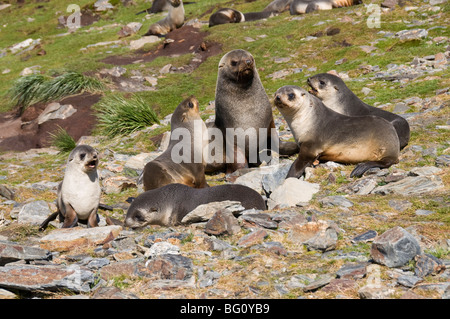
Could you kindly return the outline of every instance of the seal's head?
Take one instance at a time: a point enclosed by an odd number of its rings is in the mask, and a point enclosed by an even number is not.
[[[83,172],[87,173],[87,174],[96,170],[98,166],[99,161],[98,157],[98,153],[95,149],[88,145],[79,145],[73,149],[69,155],[68,160],[68,165],[79,167]]]
[[[180,6],[180,5],[182,2],[182,0],[170,0],[168,1],[170,4],[171,5],[176,8],[176,7]]]
[[[312,106],[310,96],[307,91],[297,86],[288,85],[282,87],[277,90],[274,96],[274,104],[280,111],[284,116],[293,114],[304,108],[308,106]]]
[[[183,123],[189,122],[195,120],[201,119],[199,112],[199,102],[194,96],[190,96],[190,97],[184,100],[178,105],[173,114],[171,120],[171,126],[172,128],[180,126]]]
[[[238,49],[229,52],[223,56],[219,63],[219,74],[221,74],[227,78],[231,81],[239,85],[250,86],[254,77],[255,72],[255,61],[252,55],[248,52],[244,50]]]
[[[327,100],[333,98],[342,91],[342,88],[345,87],[345,84],[341,78],[337,76],[327,73],[321,73],[308,78],[307,83],[311,87],[310,93],[318,97],[323,100]]]

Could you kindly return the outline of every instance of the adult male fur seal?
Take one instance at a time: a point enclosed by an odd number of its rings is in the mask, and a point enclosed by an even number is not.
[[[318,10],[330,10],[334,8],[348,7],[362,3],[362,0],[294,0],[290,6],[290,11],[291,15],[303,14]]]
[[[272,12],[255,12],[243,13],[237,10],[230,8],[221,8],[210,16],[209,21],[209,27],[222,24],[233,23],[238,23],[248,21],[254,21],[271,17],[275,14]]]
[[[274,102],[286,120],[293,133],[295,139],[300,145],[299,155],[290,168],[287,177],[299,177],[303,174],[306,167],[312,164],[315,160],[332,161],[348,164],[358,164],[352,172],[350,177],[360,177],[367,170],[374,167],[385,168],[398,163],[399,147],[398,137],[392,124],[380,117],[370,116],[351,117],[336,112],[328,108],[316,97],[310,94],[305,90],[296,86],[283,86],[276,91]]]
[[[167,0],[170,5],[168,9],[168,15],[161,20],[151,25],[145,36],[154,35],[161,36],[165,35],[171,31],[181,27],[184,23],[185,15],[184,17],[185,12],[182,0]]]
[[[246,186],[234,184],[223,185],[199,189],[195,189],[182,184],[170,184],[163,187],[145,192],[139,195],[131,204],[127,212],[125,220],[125,226],[136,228],[151,224],[169,226],[180,224],[183,217],[200,205],[212,202],[228,201],[239,201],[244,208],[249,209],[255,208],[261,210],[266,210],[265,202],[259,193],[252,189]]]
[[[397,133],[400,144],[400,149],[402,149],[409,143],[410,135],[410,128],[407,120],[400,116],[390,112],[374,107],[363,102],[347,87],[345,83],[340,77],[326,73],[321,73],[309,78],[307,82],[311,89],[311,93],[319,97],[326,106],[339,113],[350,116],[373,115],[381,117],[392,123]]]
[[[265,146],[269,149],[278,142],[278,136],[276,132],[272,112],[272,107],[258,74],[253,56],[245,50],[237,49],[226,53],[219,62],[215,96],[215,119],[214,126],[222,131],[222,135],[226,137],[226,129],[238,129],[242,132],[254,131],[257,135],[256,139],[257,153],[265,150],[260,142],[267,142]],[[227,171],[232,172],[243,167],[260,165],[259,157],[255,160],[249,149],[249,137],[245,136],[245,148],[238,147],[237,142],[226,140],[226,148],[233,148],[234,158],[229,157],[221,163],[228,162]],[[280,155],[291,155],[299,151],[294,142],[280,142],[279,151]],[[211,171],[224,168],[219,164],[217,165],[209,165],[206,171]],[[265,130],[267,134],[267,141],[261,141],[258,134]]]
[[[206,127],[199,113],[199,105],[198,100],[192,96],[180,102],[172,115],[171,122],[171,139],[168,148],[159,156],[145,165],[142,176],[145,191],[161,187],[171,183],[180,183],[197,188],[208,187],[205,178],[205,166],[206,162],[203,156],[203,149],[207,144]],[[177,138],[174,132],[181,134]]]
[[[99,206],[101,191],[97,170],[99,160],[97,151],[89,145],[80,145],[71,151],[69,155],[63,181],[59,184],[57,194],[57,212],[52,214],[41,224],[40,229],[42,230],[46,228],[49,222],[55,219],[59,214],[59,219],[63,224],[62,228],[68,228],[76,226],[78,221],[82,221],[87,223],[88,227],[94,227],[98,226],[98,218],[97,211]]]

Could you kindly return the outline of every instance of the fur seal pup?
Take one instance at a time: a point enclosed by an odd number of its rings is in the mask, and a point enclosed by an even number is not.
[[[272,107],[258,74],[254,58],[248,51],[237,49],[226,53],[219,62],[215,96],[215,118],[214,127],[219,129],[225,138],[227,129],[238,129],[244,132],[254,131],[256,133],[257,153],[264,151],[260,142],[266,142],[266,149],[269,149],[278,142],[278,136],[276,132],[272,112]],[[228,141],[228,147],[233,147],[234,159],[223,159],[222,164],[227,162],[227,172],[232,172],[240,168],[260,165],[259,157],[254,161],[254,157],[249,160],[249,136],[245,136],[245,149],[239,148],[235,141]],[[291,155],[299,151],[294,142],[279,142],[279,155]],[[210,165],[206,168],[208,172],[224,169],[224,165]],[[260,140],[258,133],[263,131],[267,132],[267,141]],[[246,161],[235,160],[244,157]]]
[[[303,174],[306,167],[312,164],[315,160],[332,161],[348,164],[358,164],[351,173],[350,177],[360,177],[367,170],[374,167],[385,168],[398,163],[399,149],[399,141],[395,130],[391,123],[380,117],[370,116],[351,117],[336,112],[326,107],[318,98],[298,86],[282,86],[275,94],[274,103],[285,118],[300,148],[299,155],[290,168],[287,177],[299,177]]]
[[[289,10],[291,4],[293,0],[274,0],[266,6],[263,10],[264,11],[281,13],[285,11]]]
[[[56,206],[58,210],[47,218],[40,226],[40,230],[44,230],[48,225],[49,222],[53,220],[59,215],[59,220],[63,223],[62,228],[68,228],[76,226],[78,221],[83,221],[87,223],[88,227],[94,227],[98,226],[98,217],[97,212],[100,202],[101,191],[97,169],[99,160],[97,151],[89,145],[79,145],[72,150],[69,155],[63,181],[58,185]]]
[[[170,5],[168,9],[168,15],[164,18],[157,22],[151,25],[147,32],[144,36],[154,35],[159,36],[163,36],[171,31],[181,27],[184,23],[185,16],[185,12],[182,0],[167,0]]]
[[[254,190],[246,186],[234,184],[229,184],[199,189],[195,189],[182,184],[170,184],[163,187],[145,192],[137,196],[128,209],[124,223],[126,227],[136,228],[145,226],[151,224],[166,226],[171,226],[179,224],[184,217],[198,206],[204,204],[229,200],[241,202],[241,205],[247,209],[254,209],[264,210],[267,208],[264,200],[260,194]]]
[[[151,13],[156,13],[165,11],[169,10],[170,7],[169,0],[154,0],[151,7],[135,14],[138,15],[144,13],[150,14]],[[183,2],[184,5],[196,3],[194,2]]]
[[[372,106],[365,103],[361,100],[347,87],[345,83],[340,77],[326,73],[323,73],[312,76],[306,81],[311,88],[310,92],[321,99],[326,106],[339,113],[350,116],[373,115],[384,118],[392,124],[397,132],[400,144],[400,149],[402,149],[409,143],[410,135],[410,127],[406,119],[396,114]]]
[[[209,27],[222,24],[233,23],[238,23],[248,21],[254,21],[267,18],[274,16],[274,12],[255,12],[243,13],[237,10],[229,8],[222,8],[217,11],[210,16],[209,21]]]
[[[199,114],[199,105],[198,101],[195,97],[191,96],[180,103],[175,110],[171,119],[171,138],[173,138],[175,130],[180,129],[179,133],[184,133],[180,130],[187,130],[190,136],[189,140],[184,140],[180,141],[171,139],[168,148],[159,156],[145,165],[142,176],[144,188],[145,191],[161,187],[171,183],[180,183],[196,188],[207,187],[205,176],[205,161],[203,157],[203,149],[207,143],[207,139],[203,140],[203,134],[206,134],[206,126]],[[180,156],[179,151],[181,147],[190,154],[183,154],[183,159],[179,159],[175,160],[174,156]],[[201,129],[202,136],[196,135],[195,129]],[[178,147],[178,152],[173,148]]]
[[[291,15],[294,15],[308,13],[318,10],[330,10],[334,8],[348,7],[362,3],[362,0],[293,0],[290,6],[290,11]]]

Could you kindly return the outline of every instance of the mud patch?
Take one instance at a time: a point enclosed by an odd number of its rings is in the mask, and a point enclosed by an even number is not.
[[[196,68],[209,57],[222,53],[221,44],[203,40],[208,34],[208,32],[201,32],[200,29],[189,26],[184,26],[167,34],[166,40],[151,51],[137,50],[132,56],[111,56],[101,60],[101,62],[114,65],[124,65],[142,62],[150,62],[158,57],[163,56],[175,57],[190,53],[195,54],[195,58],[191,62],[188,68],[184,69],[192,70]]]
[[[49,133],[53,133],[60,127],[66,130],[71,137],[76,141],[82,136],[90,135],[97,121],[95,114],[91,107],[100,100],[101,94],[93,94],[85,92],[81,94],[68,97],[58,101],[61,105],[66,104],[70,104],[78,111],[65,120],[50,120],[38,126],[37,119],[44,109],[47,104],[39,103],[31,106],[24,112],[22,116],[18,116],[16,111],[0,114],[0,151],[26,151],[32,148],[40,148],[50,146],[50,137]]]

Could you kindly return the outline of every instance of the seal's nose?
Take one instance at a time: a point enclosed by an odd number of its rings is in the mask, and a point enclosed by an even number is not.
[[[278,103],[281,99],[279,95],[276,95],[275,99]]]
[[[249,67],[252,63],[253,62],[249,59],[248,60],[247,58],[246,63]]]

